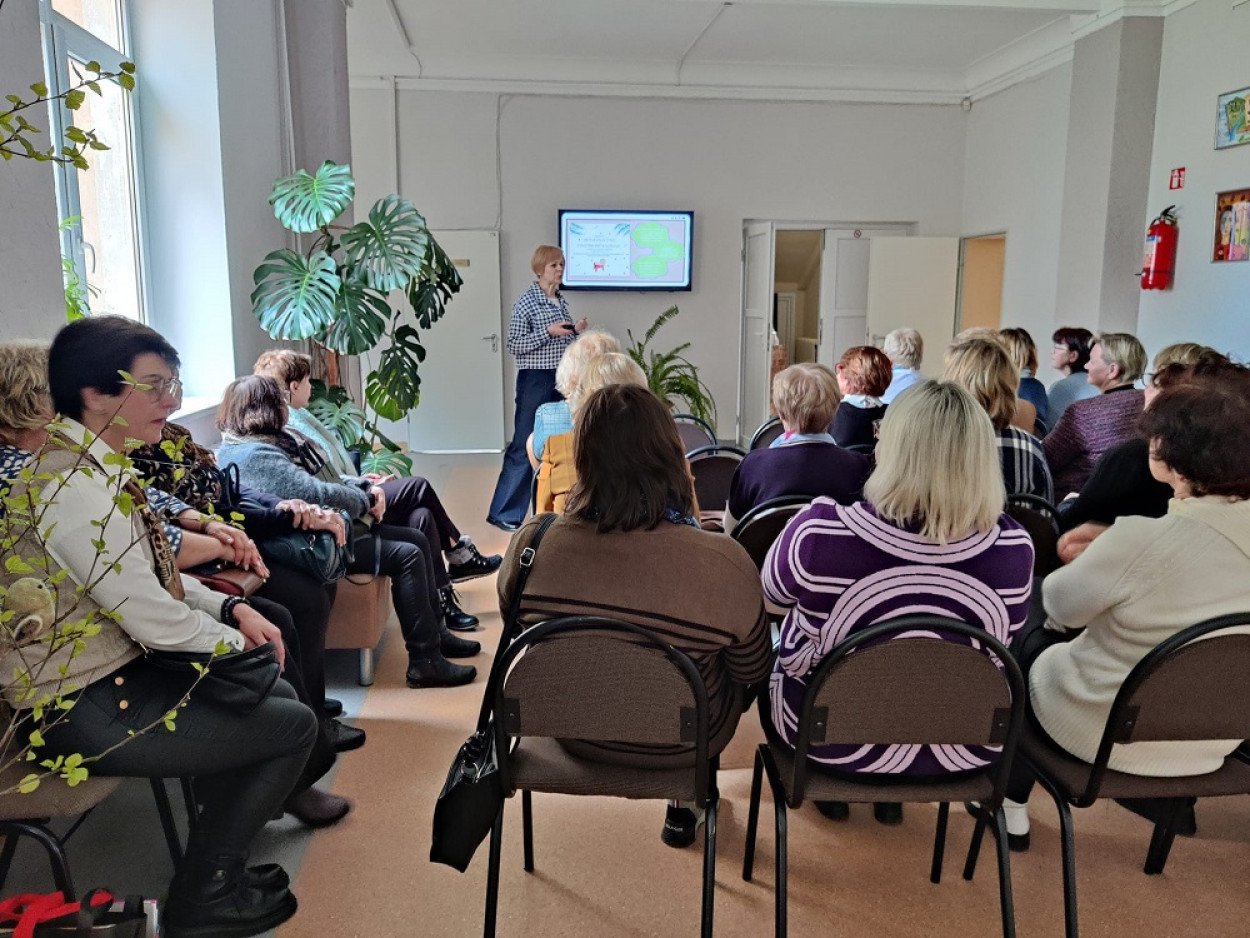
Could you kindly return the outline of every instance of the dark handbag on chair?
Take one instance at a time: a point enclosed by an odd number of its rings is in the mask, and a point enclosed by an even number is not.
[[[249,713],[270,694],[280,675],[280,668],[272,641],[250,649],[216,656],[197,652],[149,652],[148,659],[154,666],[167,670],[185,673],[189,676],[198,674],[200,666],[207,669],[192,693],[193,700],[209,700],[244,714]]]
[[[491,714],[491,697],[496,679],[495,664],[486,683],[476,731],[462,746],[454,759],[445,784],[436,801],[430,859],[465,872],[477,848],[489,833],[504,797],[499,776]],[[520,568],[494,662],[498,662],[517,629],[521,600],[541,538],[556,516],[550,514],[538,528],[528,547],[521,553]]]
[[[353,558],[352,549],[352,524],[346,513],[341,513],[347,526],[348,537],[347,544],[340,547],[332,534],[326,531],[298,530],[256,542],[258,550],[266,561],[295,569],[308,574],[323,583],[334,583],[344,576]]]

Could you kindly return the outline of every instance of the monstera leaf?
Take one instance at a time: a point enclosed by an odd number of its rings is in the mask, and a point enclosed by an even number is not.
[[[327,161],[312,174],[302,169],[292,175],[278,179],[275,183],[269,199],[278,220],[290,230],[302,233],[312,232],[328,224],[344,212],[355,196],[355,184],[349,167]]]
[[[375,412],[384,419],[398,420],[418,404],[420,381],[418,369],[426,354],[415,328],[405,325],[397,328],[392,337],[392,344],[382,352],[377,369],[368,375],[365,391],[366,399]]]
[[[346,449],[358,448],[366,432],[366,416],[363,410],[346,395],[345,389],[337,388],[334,390],[343,391],[342,399],[334,400],[327,396],[315,398],[309,402],[308,409],[315,417],[333,431]]]
[[[262,326],[273,338],[287,340],[304,339],[318,334],[331,325],[336,315],[336,300],[342,283],[333,260],[325,251],[316,251],[309,257],[284,249],[268,254],[254,274],[255,289],[251,295],[254,312]]]
[[[424,219],[411,203],[395,194],[378,201],[369,212],[367,220],[358,223],[341,236],[347,264],[364,277],[369,286],[381,291],[404,288],[411,281],[423,275],[430,238]]]
[[[356,355],[371,350],[376,344],[384,331],[392,311],[385,297],[358,280],[343,279],[336,299],[334,319],[325,333],[317,338],[324,345],[342,354]]]
[[[409,302],[416,314],[421,328],[427,329],[444,315],[446,304],[453,294],[458,292],[464,282],[454,264],[436,241],[430,238],[426,264],[427,276],[411,282],[406,292]]]
[[[383,475],[391,474],[402,477],[411,474],[413,462],[409,456],[397,450],[383,448],[367,453],[362,460],[361,471],[365,473],[377,473]]]

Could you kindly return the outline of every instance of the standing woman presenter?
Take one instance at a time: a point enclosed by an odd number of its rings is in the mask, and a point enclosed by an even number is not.
[[[515,358],[517,367],[514,434],[504,454],[504,461],[487,516],[488,523],[507,531],[515,531],[525,517],[533,471],[524,448],[533,429],[535,412],[541,404],[558,401],[561,397],[555,386],[555,371],[565,350],[587,326],[586,318],[574,323],[560,288],[565,266],[565,258],[560,248],[541,244],[532,255],[531,266],[537,278],[521,295],[514,307],[507,334],[507,349]]]

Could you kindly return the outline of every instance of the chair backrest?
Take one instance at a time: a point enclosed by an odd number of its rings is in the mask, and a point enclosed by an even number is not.
[[[727,504],[733,478],[742,457],[732,452],[712,452],[694,456],[689,459],[689,466],[694,479],[694,489],[699,506],[703,509],[722,509]]]
[[[1008,498],[1005,510],[1008,515],[1023,526],[1028,533],[1034,545],[1034,575],[1043,577],[1062,566],[1058,551],[1060,533],[1057,511],[1045,499],[1031,495],[1013,495]]]
[[[875,455],[875,444],[865,443],[851,444],[842,447],[848,451],[870,456]]]
[[[1147,741],[1240,740],[1250,738],[1250,656],[1250,611],[1211,618],[1185,629],[1161,643],[1133,667],[1119,691],[1110,711],[1083,800],[1095,800],[1114,744]],[[1242,626],[1243,631],[1227,631]]]
[[[758,568],[762,570],[768,551],[792,518],[811,503],[812,496],[784,496],[763,502],[753,508],[738,520],[730,535],[746,549]]]
[[[718,442],[715,432],[708,423],[691,414],[675,414],[674,418],[682,443],[684,452],[689,452],[703,446],[714,445]]]
[[[753,450],[767,447],[785,431],[779,417],[774,416],[768,419],[757,428],[751,439],[748,449]]]
[[[1001,797],[1024,713],[1025,687],[1018,665],[1004,645],[980,627],[934,615],[915,615],[885,621],[850,636],[821,661],[808,681],[799,719],[791,797],[795,806],[802,801],[809,751],[812,743],[966,745],[1003,746],[995,771],[995,799]]]
[[[699,447],[686,453],[687,459],[692,459],[700,455],[719,453],[727,453],[735,455],[741,458],[747,456],[747,451],[740,447],[732,444],[718,442],[715,444],[711,444]]]
[[[491,695],[501,776],[505,791],[513,791],[506,756],[511,738],[528,736],[605,742],[694,746],[694,788],[704,799],[708,788],[708,704],[702,676],[690,658],[639,626],[603,617],[573,616],[550,620],[525,630],[509,646],[494,669],[487,695]]]

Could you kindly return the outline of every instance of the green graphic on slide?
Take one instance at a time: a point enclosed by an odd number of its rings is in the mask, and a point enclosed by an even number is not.
[[[671,261],[681,259],[684,255],[684,244],[671,240],[666,226],[655,222],[648,222],[636,225],[631,238],[639,247],[651,249],[651,253],[639,257],[634,260],[631,267],[635,275],[643,279],[657,279],[664,276]]]

